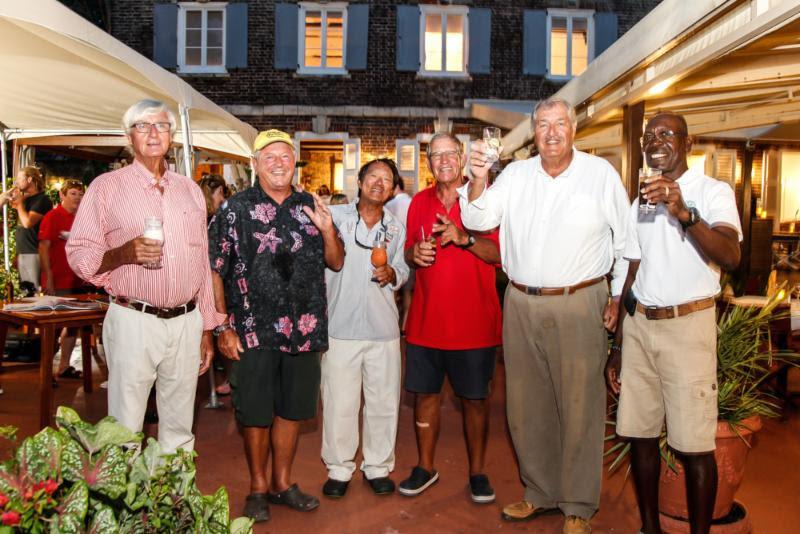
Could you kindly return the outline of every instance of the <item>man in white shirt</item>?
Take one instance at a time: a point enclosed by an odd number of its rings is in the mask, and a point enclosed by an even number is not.
[[[502,265],[511,280],[505,295],[503,338],[506,369],[507,415],[525,489],[523,500],[503,508],[503,519],[522,522],[547,513],[563,512],[566,517],[563,533],[590,533],[589,521],[599,505],[606,395],[603,378],[603,365],[607,352],[605,327],[613,331],[616,321],[616,304],[610,303],[605,276],[612,271],[611,294],[619,295],[627,265],[622,258],[629,202],[617,172],[605,160],[573,149],[576,119],[569,103],[553,97],[538,103],[532,116],[538,157],[509,164],[490,188],[485,187],[490,164],[482,141],[474,143],[471,158],[472,182],[459,190],[464,223],[471,229],[486,230],[499,225]]]
[[[355,202],[330,207],[333,220],[343,240],[346,254],[343,268],[337,272],[326,268],[329,327],[329,348],[321,362],[321,389],[323,404],[322,458],[328,470],[328,478],[323,487],[323,494],[331,498],[343,498],[356,467],[355,458],[359,442],[358,426],[362,395],[364,399],[361,470],[376,495],[393,494],[395,485],[388,475],[394,469],[400,395],[401,350],[397,308],[394,293],[406,280],[409,270],[404,258],[405,228],[384,206],[400,177],[393,160],[383,158],[369,162],[360,169],[358,176],[359,194]],[[384,244],[383,254],[372,249],[377,241]]]
[[[693,143],[683,116],[664,113],[649,119],[641,143],[648,166],[662,172],[661,177],[646,184],[641,188],[648,203],[657,205],[654,217],[640,217],[638,199],[631,208],[625,256],[629,262],[618,326],[605,376],[611,389],[620,395],[616,431],[618,435],[630,438],[632,467],[644,534],[659,533],[658,494],[660,460],[659,439],[666,417],[668,445],[678,452],[686,470],[689,517],[692,533],[709,533],[716,494],[717,470],[714,454],[717,414],[715,295],[720,291],[720,269],[733,270],[739,265],[742,234],[734,194],[729,185],[688,168],[687,157]],[[626,308],[631,317],[624,322]]]

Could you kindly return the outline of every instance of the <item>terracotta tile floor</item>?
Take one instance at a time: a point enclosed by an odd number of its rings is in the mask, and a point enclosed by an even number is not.
[[[477,505],[468,500],[466,458],[458,404],[448,391],[444,401],[441,433],[436,459],[441,481],[417,499],[396,495],[376,497],[357,473],[345,498],[337,502],[323,498],[319,510],[305,514],[282,507],[272,507],[272,520],[256,527],[256,532],[375,533],[451,532],[456,533],[478,533],[496,531],[560,532],[563,519],[558,516],[541,518],[529,524],[509,524],[500,520],[501,505],[519,499],[522,495],[513,448],[507,433],[504,409],[504,367],[498,364],[492,401],[491,423],[486,470],[497,493],[497,504]],[[800,418],[797,411],[790,411],[786,421],[767,421],[749,458],[746,477],[738,495],[749,509],[756,533],[779,534],[800,532]],[[196,420],[198,479],[201,489],[208,494],[224,484],[229,490],[233,515],[238,515],[248,492],[248,478],[242,444],[231,410],[229,397],[224,398],[225,408],[216,410],[202,408],[207,399],[208,381],[203,377],[200,387]],[[0,396],[0,424],[18,425],[22,437],[36,432],[38,402],[36,365],[5,364],[0,379],[5,393]],[[591,521],[595,533],[634,533],[639,524],[631,480],[626,481],[624,471],[611,475],[605,474],[600,511]],[[320,459],[321,426],[318,418],[304,425],[293,473],[301,488],[319,496],[327,474]],[[94,421],[105,415],[106,405],[105,389],[86,396],[77,380],[63,380],[55,392],[56,403],[74,406],[84,417]],[[403,395],[394,479],[399,482],[416,462],[416,450],[412,422],[411,396]],[[8,457],[9,445],[3,442],[0,446],[0,460]],[[800,380],[794,375],[792,381],[795,390],[800,388]],[[101,374],[95,371],[96,385],[102,380]]]

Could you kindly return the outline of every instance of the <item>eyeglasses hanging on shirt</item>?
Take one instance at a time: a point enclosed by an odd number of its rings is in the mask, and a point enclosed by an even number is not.
[[[372,246],[368,246],[359,241],[358,236],[358,232],[359,224],[361,220],[360,212],[357,210],[357,218],[356,225],[354,231],[354,240],[356,245],[363,249],[371,250],[375,247]],[[380,223],[380,229],[377,237],[382,241],[386,241],[387,228],[384,222],[384,215],[382,212]]]

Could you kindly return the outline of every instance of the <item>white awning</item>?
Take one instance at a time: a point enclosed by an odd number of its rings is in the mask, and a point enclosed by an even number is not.
[[[143,98],[151,98],[163,101],[178,115],[180,106],[188,110],[193,146],[246,159],[256,133],[254,129],[215,104],[176,75],[167,71],[54,0],[27,0],[23,2],[0,2],[0,122],[5,129],[18,134],[34,131],[60,131],[76,133],[121,133],[121,116],[131,104]]]

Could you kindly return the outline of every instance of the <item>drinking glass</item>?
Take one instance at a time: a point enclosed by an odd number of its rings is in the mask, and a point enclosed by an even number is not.
[[[426,233],[423,225],[420,228],[421,242],[428,242],[435,252],[436,248],[436,238],[434,234],[433,236],[433,231],[427,234]]]
[[[386,241],[381,238],[377,236],[372,246],[371,257],[371,261],[372,265],[376,268],[386,265],[388,260],[387,254]]]
[[[642,189],[646,186],[646,184],[660,177],[662,173],[661,170],[646,168],[639,169],[639,179],[638,183],[639,193],[639,212],[642,214],[648,214],[656,212],[657,205],[649,202],[644,198]]]
[[[142,237],[159,241],[161,242],[163,248],[164,237],[162,220],[157,217],[147,217],[145,220],[145,229]],[[161,269],[163,266],[161,259],[149,264],[143,264],[143,267],[150,269]]]
[[[483,139],[486,144],[486,154],[490,163],[493,164],[498,161],[503,148],[501,142],[501,130],[497,127],[483,127]]]

